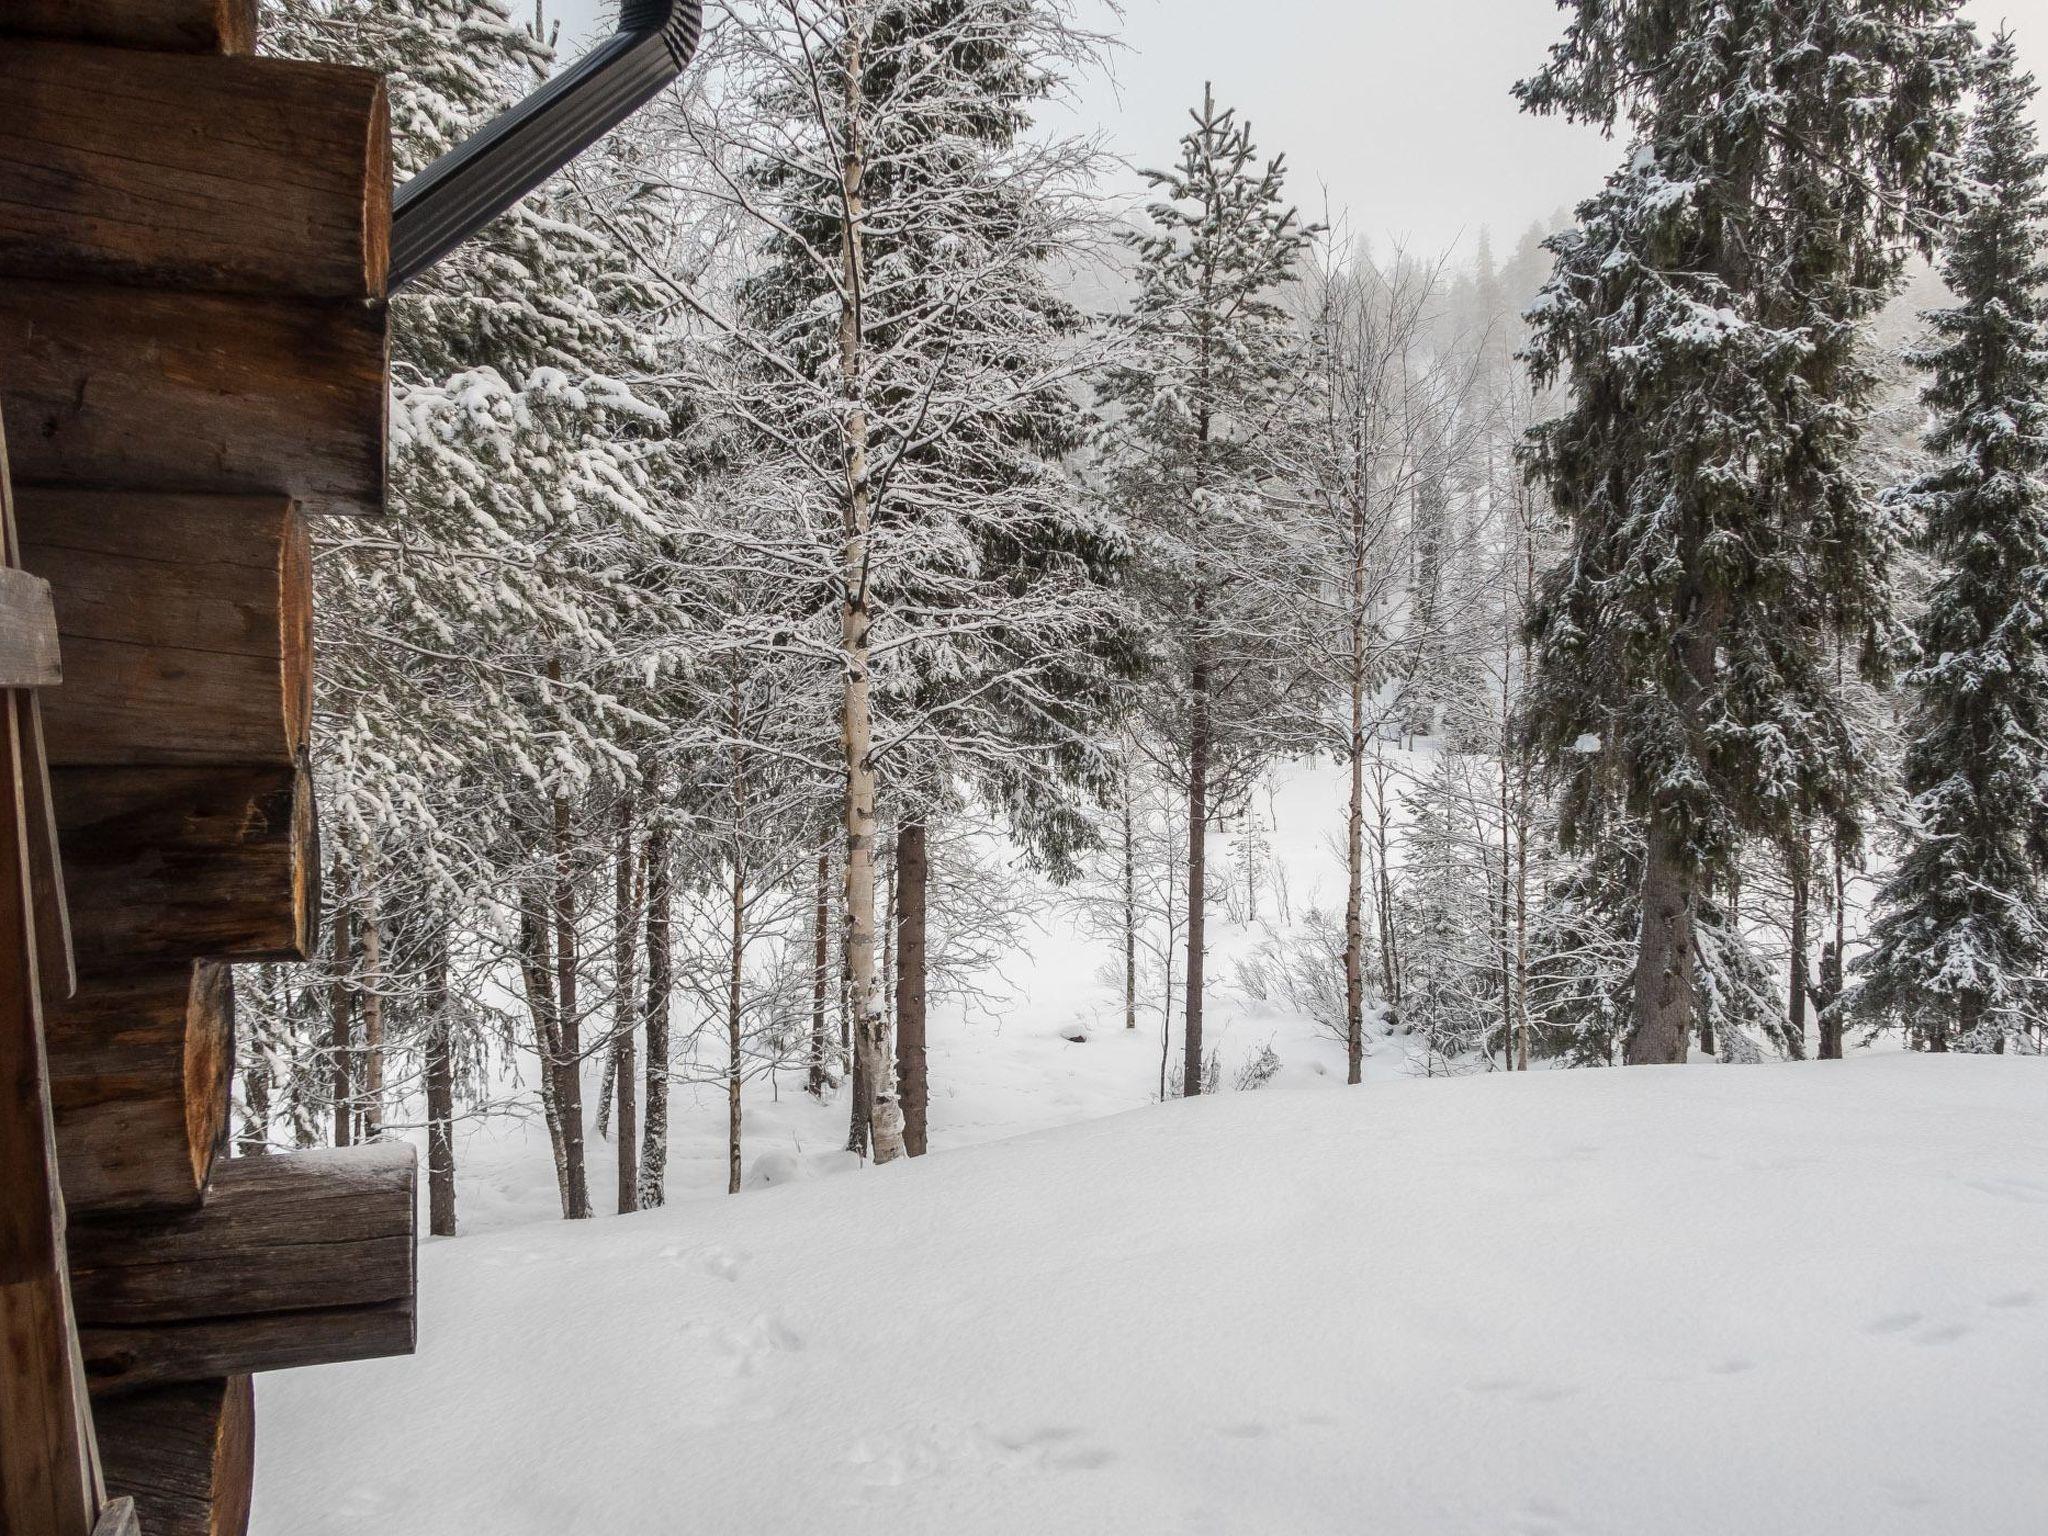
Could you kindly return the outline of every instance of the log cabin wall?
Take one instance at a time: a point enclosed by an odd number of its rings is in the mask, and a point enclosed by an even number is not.
[[[33,993],[38,924],[46,1007],[12,1044],[17,1092],[0,1101],[0,1153],[56,1171],[45,1201],[47,1280],[33,1325],[69,1346],[48,1368],[48,1450],[23,1452],[14,1382],[0,1397],[0,1524],[8,1536],[136,1527],[146,1536],[233,1536],[247,1526],[255,1450],[251,1372],[410,1350],[413,1336],[414,1191],[411,1149],[391,1146],[225,1161],[234,1031],[230,962],[306,957],[319,926],[317,825],[308,760],[312,692],[310,515],[381,515],[385,476],[390,165],[383,81],[369,71],[255,57],[255,0],[0,0],[0,412],[11,446],[19,580],[47,582],[62,678],[35,696],[8,694],[15,786],[10,888],[29,893],[38,796],[65,870],[41,901],[23,896],[12,996]],[[92,1412],[60,1434],[66,1380],[85,1385]],[[28,1322],[0,1305],[10,1376]]]

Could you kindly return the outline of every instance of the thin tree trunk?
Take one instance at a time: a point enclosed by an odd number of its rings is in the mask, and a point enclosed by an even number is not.
[[[1636,1020],[1624,1052],[1629,1065],[1682,1063],[1687,1059],[1695,992],[1695,917],[1693,879],[1684,865],[1677,838],[1659,815],[1649,828],[1641,896],[1641,927],[1635,981]]]
[[[244,1112],[241,1130],[237,1140],[238,1155],[245,1157],[266,1155],[269,1151],[268,1134],[272,1113],[271,1064],[266,1054],[260,1051],[251,1051],[242,1075]]]
[[[554,800],[554,881],[555,962],[558,981],[558,1051],[556,1089],[569,1196],[567,1219],[589,1219],[593,1213],[589,1197],[584,1140],[581,1071],[583,1058],[578,993],[580,956],[576,929],[577,907],[570,853],[571,819],[567,798],[558,794]]]
[[[429,1228],[433,1236],[452,1237],[457,1234],[455,1163],[453,1142],[454,1084],[452,1021],[450,1010],[448,938],[445,925],[438,928],[429,954],[429,997],[423,1073],[428,1125]]]
[[[1136,856],[1130,767],[1127,760],[1123,766],[1121,817],[1121,848],[1123,909],[1124,995],[1125,1027],[1129,1032],[1137,1029],[1137,977],[1138,915]]]
[[[871,613],[869,575],[873,488],[869,464],[870,417],[865,397],[863,314],[865,271],[864,242],[864,30],[857,24],[847,29],[842,71],[846,127],[842,174],[840,361],[845,400],[841,427],[845,465],[843,516],[841,644],[844,669],[842,744],[846,775],[845,956],[857,1067],[852,1143],[867,1142],[877,1163],[893,1162],[902,1152],[902,1117],[892,1087],[877,956],[876,899],[876,772],[873,760],[871,704]]]
[[[1347,883],[1344,954],[1347,1082],[1354,1087],[1363,1083],[1365,963],[1364,892],[1365,880],[1365,699],[1362,656],[1362,624],[1354,617],[1352,671],[1350,682],[1350,730],[1347,746],[1349,777],[1346,834]]]
[[[1188,792],[1188,892],[1184,1048],[1184,1096],[1191,1097],[1201,1094],[1203,1074],[1203,1016],[1206,925],[1206,843],[1210,738],[1210,679],[1206,654],[1199,643],[1195,646],[1191,671],[1191,713]],[[1197,603],[1197,625],[1202,621]]]
[[[645,1025],[646,1029],[645,1108],[637,1203],[641,1209],[653,1209],[665,1204],[665,1174],[668,1136],[669,1058],[670,1053],[669,1020],[672,962],[670,942],[671,870],[666,822],[657,814],[650,832],[646,854],[647,892],[645,927],[646,967]]]
[[[615,991],[611,1070],[616,1082],[617,1106],[617,1210],[621,1215],[638,1210],[638,1067],[636,1047],[638,934],[647,873],[634,857],[635,801],[630,795],[622,799],[619,814],[614,942]]]
[[[881,975],[886,1027],[893,1034],[896,1022],[895,955],[899,883],[899,859],[892,840],[891,853],[885,858],[882,876],[886,897],[885,914],[880,930],[883,949]]]
[[[540,1059],[539,1086],[545,1122],[548,1129],[561,1206],[565,1220],[570,1215],[572,1204],[568,1162],[558,1099],[561,1045],[555,971],[549,935],[549,920],[539,893],[530,889],[521,892],[519,943],[522,975]]]
[[[1525,749],[1521,757],[1516,834],[1517,875],[1516,880],[1516,984],[1517,993],[1518,1071],[1529,1072],[1531,1061],[1531,1022],[1529,1004],[1529,858],[1528,757]]]
[[[736,682],[731,689],[732,783],[734,830],[731,857],[731,892],[727,994],[728,1073],[728,1194],[738,1195],[742,1186],[743,1084],[744,1062],[744,975],[748,881],[747,846],[748,827],[747,760],[741,742],[742,713],[740,688]]]
[[[1804,1059],[1808,996],[1811,984],[1808,962],[1810,884],[1802,855],[1790,871],[1789,969],[1788,988],[1788,1041],[1794,1059]]]
[[[382,933],[380,920],[373,903],[364,914],[361,932],[364,984],[362,995],[363,1045],[362,1055],[363,1077],[361,1114],[365,1141],[381,1140],[383,1120],[383,986],[381,968]]]
[[[813,922],[813,971],[812,1016],[808,1092],[822,1101],[826,1089],[827,1009],[829,983],[830,855],[819,855]]]
[[[747,881],[744,860],[736,853],[732,868],[727,993],[727,1028],[729,1052],[727,1078],[728,1114],[728,1194],[738,1194],[742,1186],[742,1150],[743,1116],[742,1108],[744,1028],[743,997]]]
[[[353,1000],[348,978],[353,959],[353,939],[350,907],[346,900],[337,899],[332,921],[330,955],[333,972],[330,1000],[330,1046],[332,1058],[333,1145],[347,1148],[352,1142],[353,1113],[352,1028]],[[341,862],[337,853],[331,884],[338,893],[341,887]]]
[[[1506,738],[1506,725],[1512,713],[1511,684],[1504,664],[1502,685],[1503,729],[1499,767],[1499,801],[1502,863],[1498,885],[1499,907],[1498,918],[1503,1070],[1515,1071],[1514,1051],[1515,1047],[1513,923],[1513,868],[1512,797],[1509,743]]]
[[[1529,1004],[1529,853],[1532,815],[1531,796],[1533,752],[1526,740],[1516,741],[1517,771],[1516,841],[1517,859],[1516,923],[1517,927],[1518,1067],[1523,1072],[1530,1070],[1531,1046],[1531,1020]],[[1521,525],[1524,579],[1518,607],[1524,616],[1537,584],[1537,558],[1527,482],[1523,481],[1517,497]],[[1520,651],[1522,660],[1521,673],[1525,689],[1534,672],[1533,644],[1524,628]]]
[[[922,1157],[927,1150],[929,1093],[927,1043],[926,913],[929,869],[926,827],[921,821],[903,824],[897,835],[896,984],[897,1060],[900,1099],[903,1107],[905,1151],[911,1157]]]

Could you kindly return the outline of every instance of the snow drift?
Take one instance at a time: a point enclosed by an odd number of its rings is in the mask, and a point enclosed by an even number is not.
[[[1173,1104],[892,1167],[586,1225],[535,1225],[423,1248],[419,1357],[265,1378],[256,1533],[619,1533],[1313,1533],[1697,1536],[2036,1536],[2048,1515],[2048,1061],[1894,1056],[1839,1064],[1535,1074],[1377,1085],[1347,1093],[1274,1091]]]

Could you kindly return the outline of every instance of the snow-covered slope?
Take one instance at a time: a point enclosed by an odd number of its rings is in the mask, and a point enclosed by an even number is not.
[[[531,1225],[423,1248],[419,1356],[263,1379],[257,1536],[657,1534],[1340,1533],[1557,1536],[2034,1536],[2048,1526],[2048,1061],[1890,1056],[1841,1064],[1540,1074],[1384,1083],[1351,1092],[1272,1091],[1155,1107],[892,1167],[579,1226]]]

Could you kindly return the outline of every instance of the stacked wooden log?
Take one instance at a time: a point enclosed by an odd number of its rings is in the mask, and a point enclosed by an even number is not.
[[[133,1495],[143,1536],[234,1533],[245,1527],[254,1457],[250,1372],[410,1350],[413,1325],[413,1175],[410,1149],[384,1147],[225,1161],[233,1058],[232,962],[305,957],[318,927],[318,855],[307,751],[312,699],[311,570],[305,515],[382,511],[389,362],[384,305],[390,177],[384,85],[370,71],[253,57],[255,0],[7,0],[0,16],[0,415],[11,429],[21,568],[49,584],[64,680],[44,694],[52,814],[64,861],[79,982],[47,1017],[47,1092],[68,1231],[69,1289],[108,1493]]]

